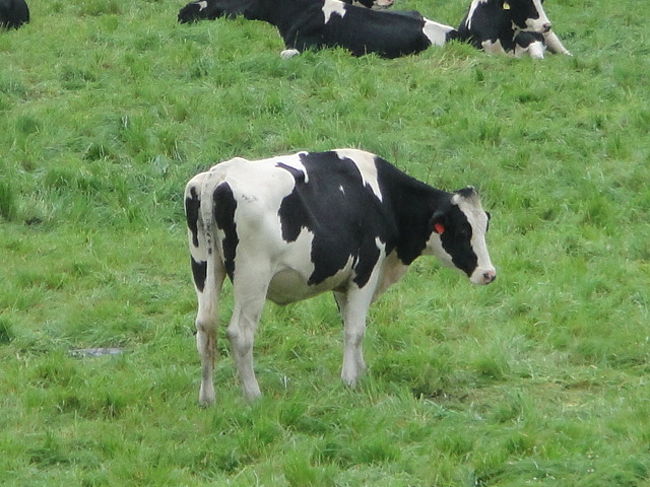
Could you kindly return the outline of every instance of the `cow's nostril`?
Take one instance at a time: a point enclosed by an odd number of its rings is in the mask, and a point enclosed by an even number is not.
[[[483,277],[486,283],[490,283],[494,281],[496,278],[496,273],[493,271],[487,271],[483,273]]]

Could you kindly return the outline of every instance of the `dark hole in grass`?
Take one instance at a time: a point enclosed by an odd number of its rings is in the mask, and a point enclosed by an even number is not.
[[[4,320],[0,320],[0,344],[8,344],[14,340],[15,336],[12,329],[10,324]]]

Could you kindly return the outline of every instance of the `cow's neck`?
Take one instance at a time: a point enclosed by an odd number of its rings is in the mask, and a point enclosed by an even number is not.
[[[450,194],[432,187],[411,177],[391,166],[384,166],[378,163],[378,168],[383,174],[381,178],[390,189],[385,193],[390,195],[392,210],[395,216],[395,221],[397,228],[397,239],[395,243],[395,249],[402,264],[409,265],[422,254],[431,235],[431,217],[436,210],[442,209],[445,204],[449,204]]]

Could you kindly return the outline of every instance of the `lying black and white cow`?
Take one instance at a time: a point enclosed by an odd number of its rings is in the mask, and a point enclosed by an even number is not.
[[[0,28],[17,28],[24,24],[29,22],[30,16],[28,7],[25,0],[0,0]]]
[[[194,0],[180,9],[178,13],[178,21],[182,24],[190,22],[197,22],[200,20],[213,20],[220,17],[235,17],[238,15],[246,15],[246,2],[242,0]],[[393,0],[361,0],[357,1],[349,0],[340,0],[345,3],[359,5],[370,8],[388,8],[393,4]]]
[[[286,47],[281,54],[283,58],[289,58],[307,49],[318,49],[326,47],[344,47],[357,57],[372,52],[388,59],[419,52],[432,45],[442,45],[457,34],[453,27],[428,20],[415,11],[404,12],[369,9],[347,4],[338,0],[240,0],[232,4],[236,9],[225,9],[224,5],[235,0],[217,0],[213,3],[203,0],[186,5],[179,14],[179,22],[187,22],[196,19],[198,15],[214,18],[226,15],[243,15],[249,19],[266,21],[277,27]]]
[[[219,296],[223,281],[228,276],[233,284],[234,305],[228,331],[235,363],[245,396],[250,399],[261,395],[254,372],[252,351],[255,331],[266,298],[284,305],[332,290],[344,322],[344,351],[341,375],[343,382],[353,387],[365,369],[361,346],[370,304],[405,273],[409,265],[420,255],[433,255],[466,273],[473,284],[490,284],[497,274],[490,260],[485,239],[489,216],[482,208],[477,192],[471,187],[451,193],[436,189],[407,175],[376,155],[355,148],[315,153],[304,152],[255,161],[236,158],[219,164],[189,180],[184,193],[192,271],[198,302],[196,342],[202,365],[202,377],[199,402],[206,405],[214,401],[213,373]]]
[[[212,20],[222,17],[232,18],[241,15],[247,16],[246,12],[247,2],[242,0],[196,0],[187,4],[179,10],[178,21],[182,23],[196,22],[200,20]],[[392,4],[394,0],[361,0],[357,2],[353,2],[353,0],[342,0],[344,3],[361,5],[370,8],[389,8]]]
[[[469,42],[476,47],[492,53],[506,53],[517,56],[528,55],[535,58],[542,58],[547,47],[550,52],[571,55],[552,30],[552,25],[542,6],[543,0],[472,0],[467,13],[458,27],[458,38],[463,41]]]

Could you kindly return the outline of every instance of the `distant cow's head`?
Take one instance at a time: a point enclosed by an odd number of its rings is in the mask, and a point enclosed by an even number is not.
[[[380,8],[387,8],[393,5],[394,0],[358,0],[354,1],[350,0],[342,0],[346,3],[360,4],[366,7],[373,8],[371,7]]]
[[[544,33],[550,31],[551,27],[551,23],[546,14],[542,5],[543,0],[504,0],[503,4],[503,8],[510,11],[511,17],[513,22],[517,28],[526,31]]]
[[[485,238],[489,222],[489,214],[483,210],[478,193],[471,186],[457,191],[451,195],[447,203],[433,213],[430,222],[432,233],[427,246],[444,262],[465,272],[474,284],[488,284],[495,280],[496,272],[491,262]]]
[[[217,17],[216,15],[210,16],[211,11],[209,2],[206,0],[201,0],[188,3],[188,4],[181,8],[178,14],[178,21],[181,23],[189,23],[204,19],[213,19]]]
[[[234,17],[243,13],[251,2],[246,0],[197,0],[189,3],[180,9],[178,16],[178,22],[185,23],[196,22],[200,20],[213,20],[222,16],[229,17]]]

